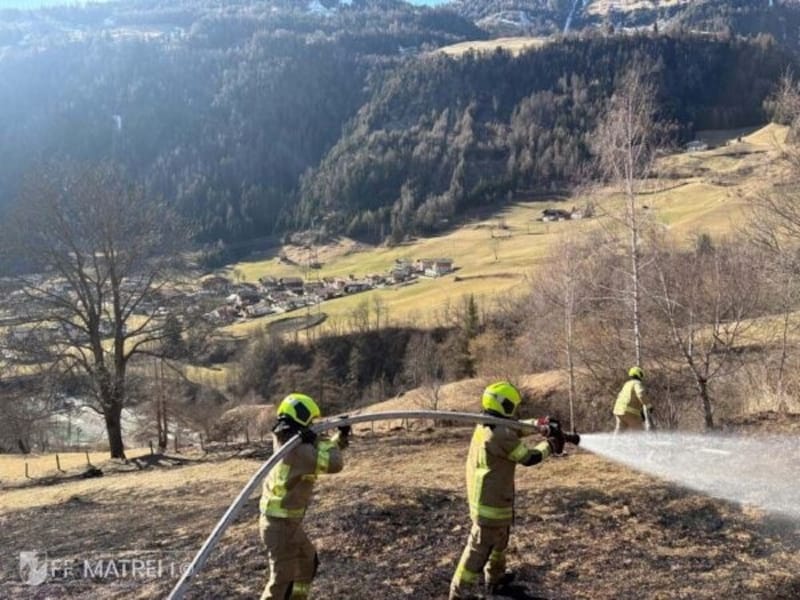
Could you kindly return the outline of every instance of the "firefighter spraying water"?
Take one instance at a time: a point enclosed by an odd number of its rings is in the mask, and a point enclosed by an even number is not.
[[[310,427],[300,428],[292,437],[285,441],[251,478],[221,518],[184,572],[169,595],[169,600],[181,600],[195,579],[196,579],[219,540],[266,476],[275,468],[299,445],[303,443],[302,437],[308,434],[305,430],[318,434],[328,430],[345,428],[355,424],[416,419],[429,420],[443,420],[468,424],[485,423],[533,433],[555,430],[549,419],[544,421],[518,421],[514,419],[503,418],[487,413],[480,414],[476,413],[436,411],[428,410],[411,410],[374,413],[335,418],[324,422],[313,424],[309,421]],[[579,441],[577,437],[570,437],[575,442]]]
[[[512,418],[515,407],[503,408],[503,400],[514,400],[504,394],[494,393],[503,410],[497,411],[494,405],[482,413],[446,412],[423,410],[365,414],[333,419],[304,428],[316,434],[361,423],[418,419],[480,424],[475,431],[487,430],[493,435],[480,434],[481,445],[494,437],[494,432],[506,428],[515,432],[535,432],[543,435],[547,440],[531,448],[518,446],[519,434],[515,433],[515,446],[509,450],[521,459],[511,462],[511,466],[528,462],[535,464],[537,454],[542,461],[549,452],[559,452],[565,441],[580,442],[582,448],[638,470],[713,496],[736,502],[755,505],[765,510],[800,519],[799,489],[797,483],[800,479],[800,437],[782,437],[756,438],[680,433],[629,432],[625,435],[603,434],[583,434],[580,438],[565,434],[553,419],[521,421]],[[299,430],[276,450],[272,457],[256,472],[217,524],[169,596],[171,600],[181,599],[202,568],[219,539],[266,475],[299,445],[305,432]],[[483,498],[482,494],[468,494],[470,500]],[[493,544],[488,555],[501,549]],[[471,543],[464,552],[469,555]],[[493,431],[482,424],[494,426]],[[486,451],[487,469],[489,459]]]
[[[470,516],[472,526],[467,543],[452,579],[449,598],[455,600],[473,598],[476,585],[483,571],[485,590],[490,593],[502,593],[510,590],[510,585],[514,578],[514,573],[506,570],[506,551],[514,515],[515,469],[518,464],[526,467],[540,464],[551,455],[561,454],[567,441],[577,445],[581,438],[576,434],[564,434],[557,419],[545,417],[530,421],[546,439],[531,449],[519,439],[522,432],[507,426],[514,422],[522,397],[518,389],[506,380],[489,385],[484,391],[481,401],[484,414],[506,420],[507,425],[478,424],[473,434],[466,465],[466,482]]]

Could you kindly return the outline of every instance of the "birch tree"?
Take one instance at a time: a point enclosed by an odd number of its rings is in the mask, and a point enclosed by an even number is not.
[[[626,302],[630,309],[630,318],[635,364],[642,365],[642,313],[641,309],[642,233],[642,217],[639,196],[644,183],[654,170],[659,128],[656,119],[655,86],[646,79],[644,65],[633,66],[622,78],[594,134],[594,150],[598,167],[604,179],[610,182],[624,198],[624,212],[621,220],[627,233],[627,249],[629,270],[627,274],[629,286],[625,293]]]

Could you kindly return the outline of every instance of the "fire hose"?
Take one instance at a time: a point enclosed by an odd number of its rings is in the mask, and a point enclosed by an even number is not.
[[[169,595],[167,600],[181,600],[194,579],[199,573],[221,536],[233,521],[261,481],[278,462],[300,443],[300,436],[296,435],[283,445],[256,471],[216,525],[181,576]],[[542,425],[535,422],[510,420],[483,414],[426,410],[369,413],[335,418],[315,424],[311,428],[316,434],[343,426],[380,421],[424,419],[428,420],[453,421],[474,424],[487,424],[502,425],[513,429],[528,430],[539,432]]]

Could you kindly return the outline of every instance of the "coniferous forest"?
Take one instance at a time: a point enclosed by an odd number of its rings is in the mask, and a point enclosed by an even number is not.
[[[12,204],[25,177],[43,164],[65,160],[118,162],[152,194],[163,197],[195,220],[198,241],[220,244],[311,228],[323,236],[345,233],[363,240],[397,242],[410,234],[432,232],[452,224],[464,209],[500,202],[520,192],[565,189],[587,174],[591,130],[616,86],[615,76],[632,63],[645,64],[658,90],[660,116],[672,122],[672,141],[686,141],[697,129],[742,127],[764,121],[763,103],[782,73],[796,61],[793,49],[800,8],[780,2],[772,13],[748,2],[699,2],[672,16],[673,27],[618,31],[578,18],[571,34],[554,36],[541,48],[517,56],[501,51],[452,57],[434,51],[443,45],[492,37],[494,31],[480,19],[491,9],[525,8],[543,17],[530,33],[558,33],[569,3],[548,2],[484,3],[467,2],[431,9],[392,0],[357,0],[350,3],[252,0],[195,2],[147,0],[29,12],[0,10],[0,208]],[[646,20],[662,14],[638,14],[619,21]]]

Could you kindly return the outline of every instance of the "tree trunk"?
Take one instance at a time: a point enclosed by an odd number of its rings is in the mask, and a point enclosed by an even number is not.
[[[121,427],[121,415],[122,407],[120,402],[115,402],[109,407],[104,408],[104,414],[106,427],[110,450],[111,458],[126,459],[125,455]]]
[[[157,401],[158,439],[158,445],[160,453],[165,453],[168,445],[168,423],[166,407],[166,403],[163,397],[159,397]]]
[[[565,305],[565,320],[566,349],[568,381],[568,393],[570,421],[570,429],[575,432],[575,424],[574,403],[576,395],[575,375],[573,351],[573,329],[574,307],[574,294],[572,289],[570,288]]]
[[[157,409],[158,431],[158,445],[160,453],[165,453],[168,445],[168,426],[167,405],[165,395],[164,363],[163,359],[159,361],[156,371],[157,391]]]
[[[639,243],[639,232],[637,218],[635,199],[632,188],[629,191],[629,224],[631,237],[630,258],[631,260],[632,306],[633,330],[635,363],[638,367],[642,365],[641,331],[640,292],[640,266]]]
[[[708,391],[708,385],[706,381],[701,379],[697,381],[698,390],[703,407],[706,430],[712,430],[714,427],[713,414],[711,400]]]

